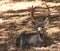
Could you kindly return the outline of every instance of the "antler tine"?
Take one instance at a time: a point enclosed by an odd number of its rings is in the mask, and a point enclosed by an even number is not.
[[[30,15],[31,17],[36,23],[37,21],[34,16],[34,13],[35,7],[33,7],[33,4],[31,10]]]

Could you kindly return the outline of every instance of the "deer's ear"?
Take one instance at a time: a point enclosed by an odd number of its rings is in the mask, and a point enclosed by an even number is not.
[[[32,22],[35,27],[38,27],[38,22],[32,21],[34,22]]]
[[[49,23],[49,18],[47,17],[44,21],[44,27],[47,28],[48,28],[50,24]]]
[[[32,21],[32,24],[35,25],[36,25],[35,21]]]

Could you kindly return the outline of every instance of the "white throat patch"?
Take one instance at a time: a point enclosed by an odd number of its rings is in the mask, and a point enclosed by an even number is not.
[[[38,31],[41,31],[43,29],[40,27],[38,27]]]

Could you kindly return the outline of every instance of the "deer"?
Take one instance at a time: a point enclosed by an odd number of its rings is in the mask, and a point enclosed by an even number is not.
[[[41,22],[37,22],[34,17],[33,14],[33,12],[31,12],[31,16],[34,21],[32,22],[35,27],[35,28],[37,32],[38,33],[34,32],[36,33],[26,33],[26,31],[22,32],[18,37],[16,41],[16,47],[18,48],[19,47],[23,47],[21,48],[26,47],[28,46],[29,47],[38,47],[47,46],[43,43],[45,43],[47,38],[50,39],[50,38],[46,36],[45,31],[46,26],[50,23],[49,22],[48,17],[45,19],[43,23]]]

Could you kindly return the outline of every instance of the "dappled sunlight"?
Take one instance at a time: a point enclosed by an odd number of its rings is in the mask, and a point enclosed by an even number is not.
[[[55,27],[47,29],[46,33],[47,31],[48,33],[49,34],[53,34],[59,32],[60,32],[60,31],[59,27]]]
[[[19,2],[7,4],[0,5],[0,11],[2,11],[13,10],[26,9],[31,7],[34,6],[34,7],[39,6],[46,7],[44,3],[46,2],[40,2],[42,1],[36,2],[32,1],[34,2]],[[50,3],[50,2],[46,4],[51,7],[53,6],[57,6],[60,5],[60,3]]]

